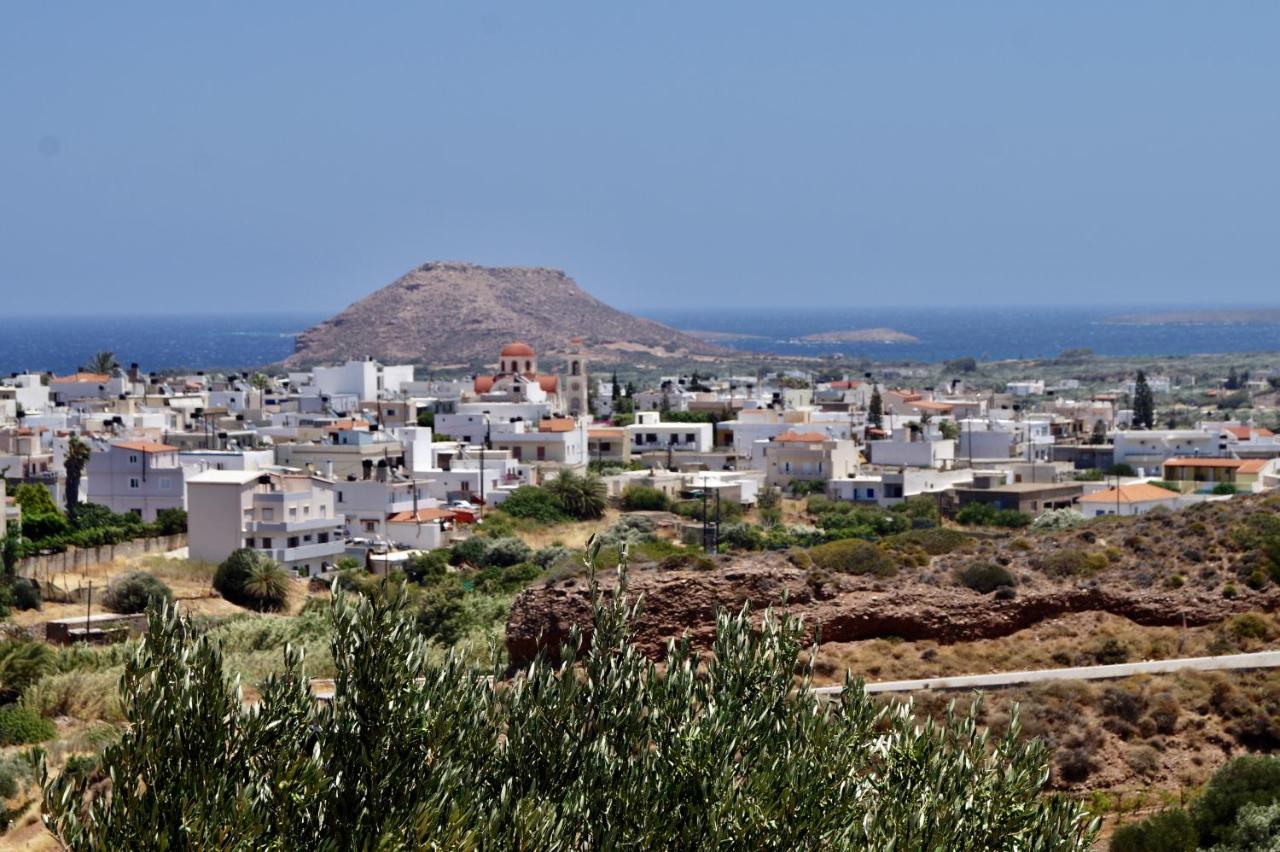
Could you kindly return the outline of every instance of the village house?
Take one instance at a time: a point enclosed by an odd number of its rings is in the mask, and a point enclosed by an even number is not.
[[[789,431],[764,442],[759,455],[766,475],[766,484],[771,487],[787,488],[794,482],[824,482],[834,477],[847,478],[857,473],[861,459],[857,446],[853,441],[831,439],[821,432],[801,432]]]
[[[890,438],[869,441],[870,463],[877,465],[903,466],[944,469],[952,467],[955,460],[956,441],[943,437],[937,424],[909,424],[896,427]]]
[[[1199,430],[1141,430],[1129,431],[1122,430],[1112,433],[1114,464],[1127,464],[1137,472],[1158,476],[1165,461],[1170,458],[1193,457],[1215,457],[1221,454],[1220,439],[1216,433]]]
[[[1110,515],[1129,516],[1143,514],[1157,508],[1177,509],[1180,503],[1178,494],[1162,487],[1148,483],[1133,483],[1110,488],[1082,496],[1078,501],[1080,511],[1087,517]]]
[[[178,447],[145,440],[115,442],[91,453],[85,472],[87,501],[105,506],[115,513],[134,513],[147,522],[154,521],[159,510],[184,508],[184,470],[179,460]]]
[[[1274,459],[1190,458],[1172,458],[1165,461],[1163,467],[1163,480],[1179,488],[1180,493],[1210,493],[1217,487],[1226,487],[1242,493],[1253,493],[1274,485],[1280,460]]]
[[[216,565],[240,547],[250,547],[303,578],[330,569],[343,552],[342,517],[335,511],[335,484],[329,479],[297,472],[209,470],[192,477],[187,483],[189,557]]]
[[[631,444],[627,439],[626,428],[607,426],[592,426],[587,429],[588,445],[588,461],[599,464],[610,463],[625,465],[629,464],[631,459]]]

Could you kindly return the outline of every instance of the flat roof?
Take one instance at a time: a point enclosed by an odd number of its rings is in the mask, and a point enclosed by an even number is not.
[[[186,483],[191,484],[231,484],[244,485],[256,480],[265,472],[256,470],[207,470],[187,478]]]

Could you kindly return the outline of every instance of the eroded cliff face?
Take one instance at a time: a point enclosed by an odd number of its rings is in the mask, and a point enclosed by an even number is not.
[[[546,355],[570,351],[580,337],[583,350],[595,361],[682,358],[722,354],[725,350],[655,322],[614,309],[590,295],[561,270],[541,268],[494,268],[455,262],[435,262],[422,265],[297,337],[295,354],[285,361],[288,367],[369,357],[388,363],[421,363],[441,367],[494,362],[502,346],[518,338]],[[546,363],[545,368],[558,369],[560,364]]]
[[[890,579],[817,573],[795,567],[782,554],[745,554],[718,557],[716,570],[662,570],[654,565],[633,566],[628,575],[628,595],[644,597],[641,611],[633,625],[637,645],[649,657],[661,659],[668,641],[687,635],[696,647],[708,647],[714,637],[716,612],[749,607],[757,621],[767,608],[803,618],[813,637],[824,643],[895,637],[903,640],[948,643],[1004,637],[1044,621],[1075,613],[1106,612],[1146,626],[1196,626],[1218,623],[1239,612],[1275,610],[1280,604],[1280,591],[1273,585],[1261,591],[1241,589],[1236,598],[1190,583],[1177,588],[1151,582],[1143,573],[1122,566],[1088,578],[1054,578],[1031,568],[1034,553],[1024,563],[1010,565],[1019,582],[1012,599],[984,595],[955,584],[945,572],[965,558],[953,554],[935,559],[929,570],[905,571]],[[590,634],[590,592],[586,578],[573,578],[526,589],[513,604],[505,636],[512,665],[528,661],[541,647],[558,648],[574,624]],[[615,588],[616,578],[601,575],[604,588]]]

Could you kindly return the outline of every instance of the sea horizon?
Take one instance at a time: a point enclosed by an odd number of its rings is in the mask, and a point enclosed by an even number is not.
[[[1099,355],[1168,357],[1207,354],[1280,352],[1280,320],[1263,322],[1177,322],[1154,324],[1117,322],[1125,315],[1201,311],[1275,311],[1269,307],[1132,306],[1092,307],[955,307],[707,310],[699,309],[653,309],[633,312],[680,330],[715,333],[717,344],[740,351],[783,356],[838,356],[886,361],[936,362],[959,357],[995,360],[1053,357],[1068,349],[1087,348]],[[112,351],[122,364],[138,363],[143,370],[226,370],[255,368],[278,362],[293,353],[295,336],[331,315],[320,311],[268,311],[251,313],[104,315],[11,315],[0,341],[0,372],[43,371],[70,373],[97,351]],[[915,339],[899,342],[838,342],[805,340],[806,335],[871,328],[890,329]]]

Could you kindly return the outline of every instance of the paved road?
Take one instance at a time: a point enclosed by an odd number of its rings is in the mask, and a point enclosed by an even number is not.
[[[1140,674],[1175,672],[1188,669],[1202,671],[1271,668],[1280,667],[1280,651],[1265,651],[1254,653],[1066,668],[1006,672],[990,674],[930,678],[872,683],[865,685],[868,692],[903,692],[933,689],[986,689],[1056,680],[1087,680],[1120,678]],[[825,695],[839,694],[842,686],[817,687],[814,694]]]

